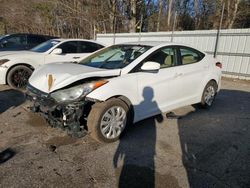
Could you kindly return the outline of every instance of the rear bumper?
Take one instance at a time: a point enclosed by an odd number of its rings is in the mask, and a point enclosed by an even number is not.
[[[8,68],[3,66],[0,66],[0,84],[7,84],[6,81],[6,73],[7,75]]]

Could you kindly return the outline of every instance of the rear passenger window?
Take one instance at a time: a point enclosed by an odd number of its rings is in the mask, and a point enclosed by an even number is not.
[[[62,53],[64,54],[69,53],[77,53],[77,41],[68,41],[70,42],[66,42],[58,46],[58,48],[61,48],[62,49]]]
[[[81,41],[79,42],[78,53],[91,53],[100,49],[104,47],[101,45],[90,42]]]
[[[182,65],[195,63],[201,60],[204,56],[202,53],[192,49],[188,48],[180,48],[180,52],[182,63]]]

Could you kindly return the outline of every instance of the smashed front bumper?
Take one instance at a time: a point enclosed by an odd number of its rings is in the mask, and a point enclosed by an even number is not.
[[[87,102],[83,100],[81,101],[76,101],[68,103],[59,103],[57,102],[46,93],[43,92],[35,88],[30,85],[27,86],[26,98],[32,102],[32,104],[30,108],[32,112],[38,113],[44,117],[50,126],[55,127],[59,127],[63,129],[63,130],[67,130],[68,134],[75,136],[80,137],[84,136],[86,133],[86,131],[83,123],[85,118],[83,113],[85,109],[85,104],[86,106]]]

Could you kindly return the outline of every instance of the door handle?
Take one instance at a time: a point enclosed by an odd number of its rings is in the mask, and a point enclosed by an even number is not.
[[[81,57],[73,57],[73,59],[79,59]]]

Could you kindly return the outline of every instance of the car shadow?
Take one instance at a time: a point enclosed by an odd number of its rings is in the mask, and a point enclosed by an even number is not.
[[[159,115],[145,120],[144,119],[143,126],[140,126],[139,123],[135,124],[132,128],[129,129],[129,134],[127,134],[121,139],[114,155],[113,162],[114,166],[119,177],[118,187],[154,187],[155,183],[155,166],[154,159],[155,155],[156,133],[156,121],[160,122],[164,121],[162,115]],[[157,103],[153,100],[154,94],[152,88],[148,87],[145,87],[143,93],[144,101],[140,105],[144,106],[146,102],[151,104],[154,108],[158,109]],[[118,164],[123,161],[122,166]]]
[[[216,99],[212,107],[208,110],[204,109],[200,109],[196,107],[194,111],[182,116],[177,115],[179,135],[181,145],[183,166],[185,166],[189,182],[190,187],[198,188],[201,187],[250,187],[250,180],[249,176],[250,172],[250,165],[249,161],[250,151],[250,93],[241,91],[231,90],[221,90]]]
[[[216,99],[213,105],[210,109],[201,109],[198,105],[194,105],[194,109],[184,115],[172,114],[171,117],[177,119],[178,130],[182,153],[182,161],[187,173],[188,182],[190,187],[250,187],[250,181],[249,177],[250,171],[250,165],[249,161],[250,151],[250,92],[231,90],[221,90]],[[118,187],[155,187],[155,180],[156,176],[154,159],[155,155],[156,139],[156,122],[164,121],[162,115],[159,115],[137,123],[129,129],[129,132],[121,139],[113,158],[114,167],[116,168],[116,174],[119,178],[118,183]],[[153,101],[145,98],[144,101]]]
[[[16,90],[12,89],[8,89],[6,90],[0,91],[0,114],[4,112],[10,108],[12,107],[16,107],[20,105],[25,102],[25,96],[23,92]]]

